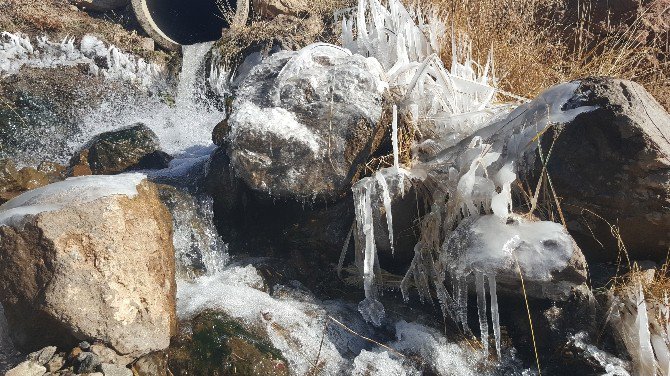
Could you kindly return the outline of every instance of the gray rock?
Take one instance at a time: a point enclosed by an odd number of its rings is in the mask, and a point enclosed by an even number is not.
[[[91,347],[90,343],[86,341],[83,341],[79,343],[78,347],[84,351],[89,351]]]
[[[494,215],[468,217],[463,220],[444,243],[440,261],[450,275],[460,277],[476,272],[494,276],[498,286],[498,291],[518,296],[522,293],[518,268],[522,271],[525,290],[529,297],[562,301],[569,299],[573,289],[587,282],[586,261],[580,249],[562,225],[556,223],[531,221],[518,217],[505,220]]]
[[[239,87],[228,122],[228,152],[233,170],[252,190],[277,198],[302,199],[319,197],[331,201],[350,191],[352,182],[358,179],[362,166],[374,148],[373,135],[382,113],[382,88],[378,71],[362,56],[350,54],[335,46],[311,45],[298,52],[282,52],[274,54],[253,69]]]
[[[45,374],[47,370],[44,366],[41,365],[36,362],[28,360],[20,364],[16,367],[8,371],[4,376],[41,376]]]
[[[48,362],[45,366],[49,372],[55,372],[59,370],[63,367],[65,363],[65,359],[60,354],[56,354]]]
[[[85,373],[91,373],[97,371],[101,364],[98,356],[90,352],[83,352],[78,355],[75,363],[74,370],[75,372],[80,374]]]
[[[28,355],[27,359],[34,361],[41,365],[45,365],[53,358],[56,353],[57,349],[55,346],[50,346],[42,349],[36,352],[34,352]]]
[[[133,375],[132,371],[128,368],[124,366],[113,364],[103,363],[101,367],[102,374],[105,376],[131,376]]]

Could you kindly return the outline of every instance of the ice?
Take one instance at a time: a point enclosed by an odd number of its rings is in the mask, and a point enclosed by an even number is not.
[[[146,179],[146,175],[139,173],[132,173],[113,176],[88,176],[71,178],[26,192],[0,206],[0,226],[18,226],[26,216],[36,215],[43,212],[56,211],[69,206],[83,205],[102,198],[117,195],[121,195],[132,198],[138,194],[136,186]]]
[[[395,169],[400,167],[399,160],[399,155],[398,132],[398,110],[396,105],[393,106],[392,135],[393,155],[394,165]]]
[[[643,289],[644,279],[635,276],[630,284],[615,292],[610,295],[611,317],[611,324],[615,330],[616,334],[623,344],[632,361],[634,374],[639,375],[659,375],[668,376],[668,342],[667,300],[656,297],[646,297]]]
[[[489,290],[491,301],[491,312],[496,352],[499,359],[500,359],[502,355],[501,346],[501,334],[499,312],[499,308],[497,298],[497,288],[496,283],[495,274],[488,274]]]
[[[320,155],[321,150],[320,137],[313,132],[310,128],[299,122],[294,114],[281,107],[260,108],[250,101],[246,101],[237,106],[229,121],[237,126],[232,128],[230,137],[233,142],[239,134],[249,132],[254,132],[259,134],[270,133],[281,139],[299,142],[312,151],[313,155]]]
[[[517,261],[527,279],[539,281],[551,281],[553,272],[561,271],[567,266],[574,253],[574,242],[562,225],[553,222],[529,221],[519,217],[509,220],[492,215],[470,218],[461,223],[444,244],[441,259],[442,265],[448,265],[450,272],[456,275],[467,275],[473,272],[507,274],[515,270]]]
[[[481,342],[483,347],[483,353],[488,356],[489,345],[488,338],[489,330],[488,325],[487,306],[485,284],[485,277],[483,273],[479,272],[475,274],[475,281],[477,296],[477,301],[478,315],[480,327]]]
[[[478,375],[482,374],[477,369],[477,365],[484,360],[482,352],[472,352],[468,346],[459,345],[458,343],[448,342],[447,339],[435,330],[416,323],[410,323],[403,321],[399,321],[395,326],[397,340],[389,345],[406,355],[413,354],[417,354],[434,369],[437,374],[444,375],[457,375],[461,376]]]
[[[599,365],[607,371],[603,376],[630,376],[629,369],[630,365],[626,362],[604,351],[589,343],[588,342],[588,334],[585,332],[578,332],[569,339],[576,347],[584,352],[584,356],[595,361]]]
[[[151,88],[164,70],[162,66],[147,62],[143,59],[121,51],[113,45],[107,45],[96,37],[91,35],[86,35],[82,38],[79,49],[75,44],[75,39],[66,37],[60,42],[53,42],[44,36],[36,38],[36,47],[29,37],[19,34],[14,34],[3,31],[0,35],[0,76],[5,76],[17,73],[21,67],[26,66],[38,68],[52,68],[60,66],[72,66],[82,64],[88,64],[91,72],[112,79],[119,79],[137,83],[147,88]],[[107,63],[107,68],[101,68],[95,64],[95,58],[104,59]]]
[[[389,188],[385,177],[383,173],[377,172],[374,176],[381,191],[387,224],[388,231],[389,235],[389,240],[392,252],[394,254],[394,247],[393,224],[392,213],[391,200]]]

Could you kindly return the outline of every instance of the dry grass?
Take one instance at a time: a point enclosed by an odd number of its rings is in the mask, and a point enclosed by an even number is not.
[[[670,18],[670,9],[662,8],[655,4],[663,0],[646,1],[649,7],[631,11],[607,8],[602,5],[598,8],[594,0],[420,0],[429,2],[437,8],[453,26],[457,35],[466,35],[472,47],[473,57],[478,61],[485,61],[492,46],[501,89],[532,98],[545,88],[557,83],[577,78],[594,75],[605,75],[634,80],[647,88],[666,108],[670,110],[670,70],[667,23],[664,19]],[[446,39],[445,61],[449,61],[451,54],[450,41]]]

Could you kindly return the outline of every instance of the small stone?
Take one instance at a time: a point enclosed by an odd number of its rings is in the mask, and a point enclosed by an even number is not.
[[[71,362],[74,362],[79,356],[83,351],[78,347],[74,347],[76,348],[72,349],[68,356],[68,360]]]
[[[102,373],[106,376],[133,376],[133,373],[130,369],[120,365],[103,363],[101,366]]]
[[[96,371],[100,366],[100,361],[97,355],[89,352],[82,352],[77,358],[74,368],[75,372],[80,374],[85,373],[91,373]]]
[[[63,367],[65,363],[65,359],[59,354],[57,354],[52,357],[52,359],[47,362],[45,366],[49,372],[55,372],[59,370]]]
[[[36,352],[34,352],[28,355],[27,359],[34,361],[41,365],[45,365],[53,358],[56,353],[57,349],[55,346],[50,346],[42,349]]]
[[[20,364],[16,367],[8,371],[4,376],[42,376],[46,373],[47,369],[43,366],[34,361],[29,360]]]
[[[90,343],[86,341],[83,341],[79,343],[78,347],[84,351],[88,351],[92,348],[91,347]]]

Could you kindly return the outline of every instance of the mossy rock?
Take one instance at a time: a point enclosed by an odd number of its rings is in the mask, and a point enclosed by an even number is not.
[[[211,311],[207,311],[186,322],[182,322],[179,335],[173,338],[169,352],[169,368],[175,376],[182,375],[268,375],[284,376],[289,374],[287,364],[281,353],[266,340],[257,335],[253,334],[228,316],[222,313]]]

